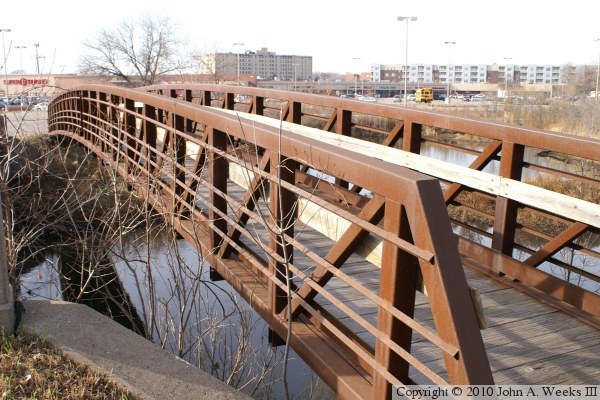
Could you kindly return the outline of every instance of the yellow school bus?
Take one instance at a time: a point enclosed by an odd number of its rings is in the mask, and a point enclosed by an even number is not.
[[[416,92],[416,102],[421,103],[429,103],[433,101],[433,89],[431,88],[421,88],[423,89],[418,89]]]

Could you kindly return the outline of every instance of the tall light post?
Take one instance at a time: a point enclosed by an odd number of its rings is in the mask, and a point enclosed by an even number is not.
[[[294,85],[294,92],[296,92],[296,88],[297,74],[297,68],[298,64],[297,63],[293,63],[295,64],[292,64],[294,68],[294,81],[293,79]]]
[[[44,66],[45,64],[45,56],[38,56],[37,59],[39,64],[39,59],[43,59],[44,61],[42,64],[42,66],[38,74],[44,73],[43,72]]]
[[[599,52],[597,70],[596,82],[595,97],[595,101],[597,104],[598,100],[598,95],[600,76],[600,50]],[[596,42],[600,42],[600,38],[593,40]]]
[[[27,46],[15,46],[15,49],[19,49],[20,55],[20,64],[21,74],[23,77],[24,73],[23,66],[22,50],[27,48]]]
[[[508,97],[507,94],[507,88],[508,78],[507,65],[505,60],[505,84],[504,97],[505,99]],[[510,57],[505,57],[502,59],[507,60],[512,60],[512,58]]]
[[[35,48],[36,67],[36,75],[38,75],[40,74],[39,63],[38,51],[39,47],[39,43],[34,43],[33,45]]]
[[[448,64],[446,77],[447,83],[447,92],[445,102],[448,104],[450,101],[450,71],[451,51],[451,45],[455,45],[457,43],[453,41],[447,41],[443,43],[448,46]]]
[[[240,54],[238,51],[237,56],[237,80],[238,86],[240,83]],[[245,44],[241,42],[237,42],[233,43],[233,46],[244,46]]]
[[[24,46],[20,45],[22,46],[15,46],[15,49],[19,49],[20,57],[20,63],[21,75],[23,81],[24,70],[23,67],[23,63],[22,50],[27,48],[28,47]],[[21,101],[20,105],[22,110],[23,108],[23,95],[25,91],[23,87],[23,90],[21,90],[21,96],[20,94]]]
[[[3,63],[5,75],[5,81],[6,89],[5,95],[8,101],[8,91],[7,64],[7,57],[5,47],[5,42],[4,33],[10,33],[12,29],[0,29],[1,34],[2,32],[3,53]]]
[[[409,21],[417,21],[417,16],[411,16],[409,17],[405,16],[399,16],[396,21],[406,21],[406,31],[405,54],[405,59],[404,82],[404,102],[407,107],[407,84],[408,76],[407,72],[408,66],[408,26]]]
[[[353,72],[354,77],[355,87],[355,97],[357,96],[358,78],[359,74],[354,74]],[[357,67],[355,68],[359,69],[358,67],[359,61],[360,63],[361,58],[357,57],[352,58],[353,61],[356,61],[357,65]],[[361,94],[364,95],[364,93]]]

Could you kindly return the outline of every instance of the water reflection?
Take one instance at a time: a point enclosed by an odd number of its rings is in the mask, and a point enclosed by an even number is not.
[[[116,246],[111,257],[113,270],[118,276],[118,286],[124,288],[127,296],[119,296],[122,308],[131,310],[142,321],[149,338],[173,354],[248,394],[256,398],[283,398],[282,373],[282,348],[271,349],[267,340],[267,324],[237,294],[226,281],[213,282],[209,280],[209,267],[198,254],[191,244],[184,240],[171,240],[165,235],[148,240],[146,234],[128,235],[122,246]],[[21,275],[21,292],[26,299],[71,299],[76,291],[61,278],[60,270],[68,270],[60,262],[66,258],[51,253],[44,262]],[[288,369],[288,383],[291,394],[296,398],[307,398],[331,396],[330,390],[323,384],[295,352],[291,351]],[[105,296],[110,298],[116,294],[105,292]],[[105,307],[102,312],[109,315]]]

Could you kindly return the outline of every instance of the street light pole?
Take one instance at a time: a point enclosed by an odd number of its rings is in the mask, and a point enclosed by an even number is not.
[[[15,49],[19,49],[20,57],[20,63],[21,75],[23,81],[24,70],[23,68],[22,55],[22,50],[28,48],[25,46],[15,46]],[[21,111],[23,108],[23,95],[25,91],[24,88],[21,90],[20,99],[21,99],[20,103]]]
[[[598,95],[600,76],[600,50],[599,53],[597,69],[596,85],[595,94],[595,101],[597,104],[598,100]],[[593,41],[598,42],[600,41],[600,38],[597,39]]]
[[[296,92],[296,88],[297,74],[297,68],[298,64],[296,63],[293,64],[294,68],[294,92]]]
[[[20,53],[20,64],[21,74],[23,77],[24,73],[22,59],[22,50],[28,48],[25,46],[15,46],[15,49],[19,49]]]
[[[36,75],[39,75],[40,73],[39,64],[39,60],[38,53],[39,43],[34,43],[33,45],[35,48],[36,66]]]
[[[358,78],[359,74],[357,74],[353,73],[354,77],[355,86],[355,90],[354,94],[356,99],[358,87]],[[352,58],[352,60],[357,62],[357,66],[358,65],[361,59],[360,57],[356,57]],[[359,67],[356,68],[359,69]],[[361,94],[364,95],[364,93]]]
[[[240,54],[238,51],[237,56],[237,80],[238,86],[240,83]],[[244,43],[238,42],[234,43],[233,42],[233,46],[244,46]]]
[[[505,86],[504,97],[505,99],[508,97],[507,94],[507,87],[508,79],[507,66],[505,62]],[[504,60],[512,60],[512,58],[510,57],[504,57]]]
[[[405,59],[404,82],[404,101],[406,107],[407,105],[407,81],[408,77],[407,73],[408,63],[408,25],[409,21],[417,21],[417,17],[415,16],[405,17],[407,16],[399,16],[398,18],[397,16],[397,21],[402,21],[406,20],[406,30],[405,53]]]
[[[0,29],[1,34],[2,33],[3,53],[3,63],[5,75],[5,82],[6,90],[5,95],[8,101],[8,88],[7,67],[7,57],[5,49],[5,42],[4,33],[10,33],[12,29]]]
[[[453,41],[447,41],[443,43],[448,46],[448,64],[446,77],[447,83],[447,92],[445,102],[448,104],[450,101],[450,70],[451,50],[451,45],[455,45],[457,43]]]

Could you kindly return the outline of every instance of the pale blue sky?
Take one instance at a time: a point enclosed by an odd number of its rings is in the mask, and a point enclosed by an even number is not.
[[[594,64],[598,62],[600,30],[600,3],[596,0],[545,1],[541,0],[501,0],[497,1],[465,0],[431,0],[427,1],[385,0],[362,1],[350,0],[304,0],[298,3],[275,0],[252,1],[244,0],[201,1],[179,0],[104,0],[100,2],[47,1],[31,0],[25,3],[4,2],[0,8],[0,28],[10,28],[13,32],[5,34],[7,51],[10,44],[28,46],[22,52],[24,69],[30,73],[35,71],[35,49],[32,43],[39,43],[39,54],[45,56],[44,71],[48,71],[53,62],[55,72],[65,65],[65,72],[75,72],[84,40],[93,36],[101,27],[110,28],[122,19],[147,14],[165,14],[178,23],[178,31],[188,40],[189,48],[201,51],[239,51],[234,42],[245,42],[244,49],[254,50],[264,47],[279,54],[313,55],[313,70],[339,72],[368,70],[371,63],[404,63],[406,24],[397,20],[397,16],[418,16],[418,21],[409,23],[409,62],[444,64],[448,62],[448,48],[443,41],[455,41],[450,56],[452,63],[505,63],[504,57],[511,57],[513,63]],[[8,61],[8,71],[20,69],[20,51],[13,49]]]

